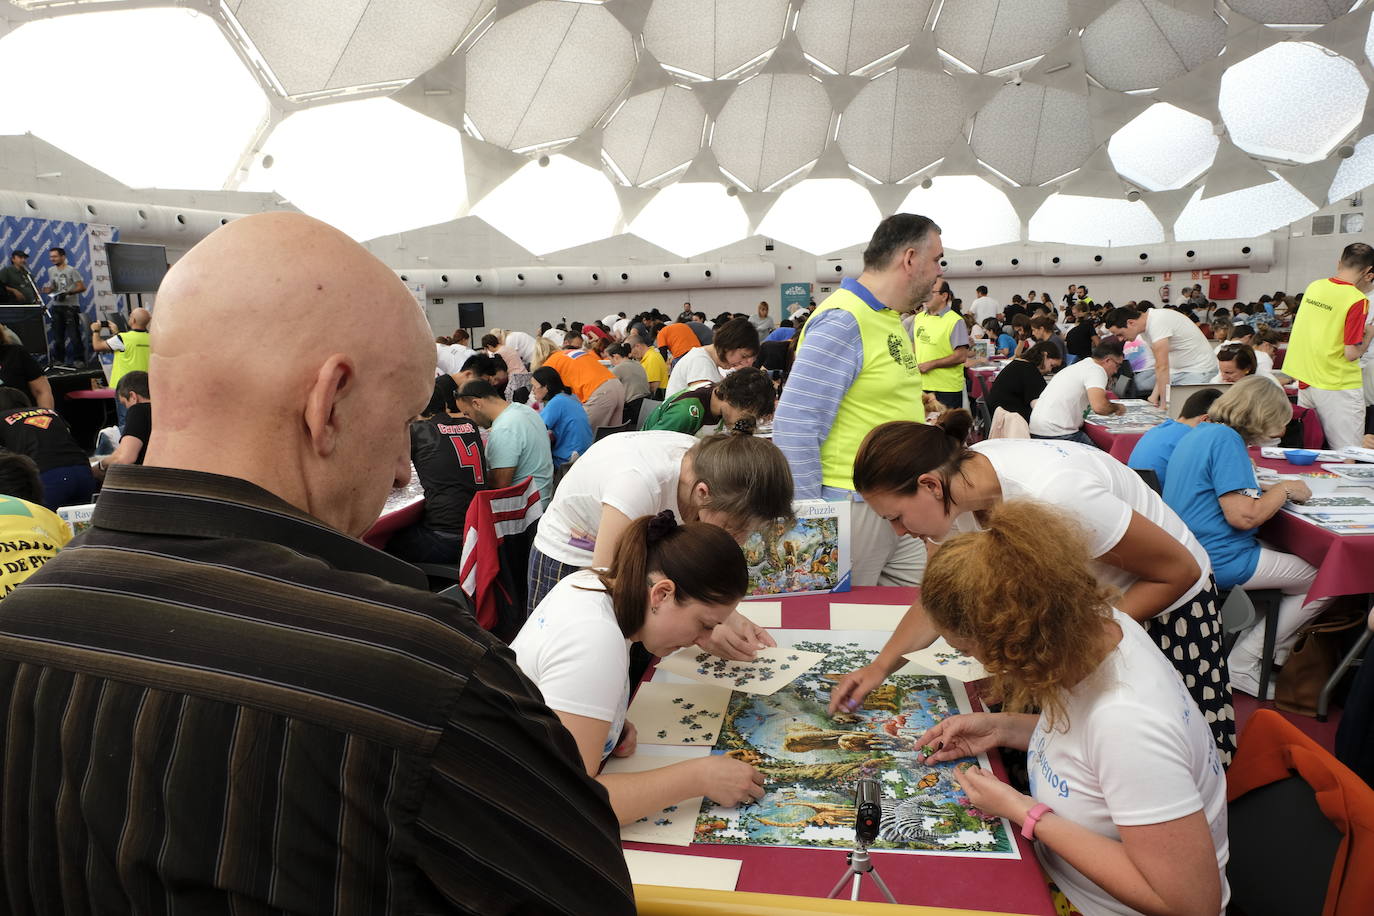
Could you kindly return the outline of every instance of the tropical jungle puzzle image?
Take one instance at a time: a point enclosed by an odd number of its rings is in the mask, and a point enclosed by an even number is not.
[[[854,838],[853,789],[858,778],[875,778],[883,785],[884,810],[879,837],[871,849],[1018,857],[1006,822],[972,807],[955,782],[957,767],[970,765],[972,759],[935,765],[923,763],[913,741],[939,720],[961,711],[966,702],[943,676],[895,675],[870,694],[859,709],[832,718],[826,713],[830,690],[843,674],[869,663],[877,653],[856,643],[797,641],[793,648],[828,653],[824,660],[788,686],[767,697],[734,692],[714,748],[759,767],[765,774],[766,795],[759,802],[739,808],[721,808],[706,799],[697,821],[696,842],[756,845],[850,847]]]

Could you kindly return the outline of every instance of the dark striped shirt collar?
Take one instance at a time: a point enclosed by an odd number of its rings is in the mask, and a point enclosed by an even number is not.
[[[316,558],[338,569],[372,575],[387,581],[424,590],[428,580],[417,568],[344,534],[253,483],[237,478],[181,469],[128,465],[120,465],[109,470],[91,521],[92,527],[133,533],[187,537],[248,539],[275,543]]]

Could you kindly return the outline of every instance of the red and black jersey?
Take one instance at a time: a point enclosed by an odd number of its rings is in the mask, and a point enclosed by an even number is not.
[[[411,457],[425,494],[424,524],[431,528],[462,534],[468,507],[475,493],[489,487],[488,470],[480,432],[471,421],[441,413],[431,418],[413,421],[410,428],[411,442]]]

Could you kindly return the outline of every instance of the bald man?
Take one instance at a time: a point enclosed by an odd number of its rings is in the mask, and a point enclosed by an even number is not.
[[[151,314],[146,308],[138,307],[129,314],[129,330],[111,334],[113,327],[109,321],[92,322],[90,326],[92,333],[91,347],[97,353],[114,352],[114,360],[110,375],[110,387],[117,388],[121,379],[130,371],[148,372],[150,351],[148,330],[151,320]],[[127,408],[121,399],[115,398],[117,423],[122,433],[125,427]]]
[[[0,830],[6,838],[0,873],[10,912],[116,911],[342,913],[633,913],[634,906],[615,819],[603,790],[586,776],[575,744],[500,643],[476,626],[468,607],[428,593],[417,569],[355,540],[376,520],[390,489],[409,479],[409,426],[432,392],[434,350],[425,317],[391,270],[337,230],[298,214],[274,213],[234,220],[192,249],[167,274],[159,294],[149,374],[159,417],[142,467],[112,467],[88,532],[0,604],[0,715],[7,724],[0,753]],[[242,264],[268,265],[247,278]]]

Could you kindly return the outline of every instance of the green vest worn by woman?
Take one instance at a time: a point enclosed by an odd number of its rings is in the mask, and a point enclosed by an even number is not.
[[[860,444],[873,428],[885,422],[897,420],[922,421],[925,413],[922,398],[922,381],[908,335],[897,312],[889,308],[875,309],[854,293],[842,287],[822,302],[810,319],[830,309],[842,309],[854,317],[858,325],[863,353],[862,368],[840,403],[830,430],[820,447],[823,486],[853,490],[853,464]],[[805,329],[798,346],[805,344]]]
[[[933,315],[923,309],[915,316],[913,324],[913,335],[915,339],[915,354],[918,364],[924,363],[950,356],[954,351],[950,343],[951,332],[955,324],[962,321],[962,317],[951,308],[939,315]],[[961,364],[933,369],[922,374],[921,380],[924,390],[944,392],[960,392],[964,390],[964,369]]]
[[[110,380],[111,387],[116,387],[121,377],[129,371],[148,371],[150,351],[149,346],[149,335],[147,331],[130,330],[122,332],[119,336],[124,346],[124,351],[115,351]]]

